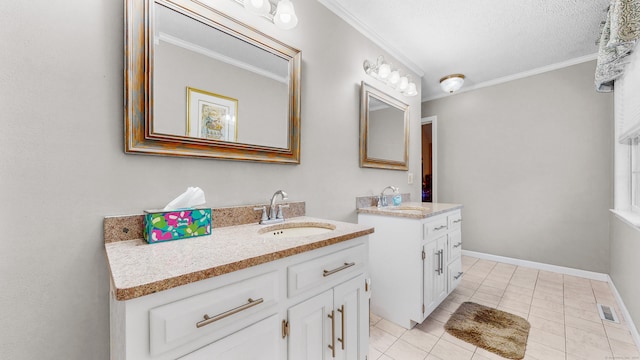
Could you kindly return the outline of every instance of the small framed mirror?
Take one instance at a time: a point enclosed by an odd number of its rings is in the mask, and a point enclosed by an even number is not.
[[[222,13],[212,7],[209,1],[189,0],[125,0],[126,7],[125,40],[125,152],[134,153],[296,164],[300,162],[300,92],[301,52]]]
[[[362,81],[361,88],[360,119],[360,167],[400,170],[408,170],[409,115],[409,105]]]

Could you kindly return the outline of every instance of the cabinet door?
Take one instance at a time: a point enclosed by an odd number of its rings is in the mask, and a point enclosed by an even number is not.
[[[250,326],[215,342],[185,356],[180,358],[182,360],[207,360],[211,359],[222,360],[253,360],[257,359],[272,360],[277,360],[280,356],[280,347],[282,343],[280,336],[280,323],[277,315],[273,315]]]
[[[333,290],[328,290],[295,306],[291,307],[288,311],[289,327],[288,350],[288,360],[319,360],[330,359],[332,355],[329,345],[331,344],[331,332],[332,320],[329,316],[333,310]],[[334,322],[337,317],[334,312]]]
[[[423,303],[424,307],[422,311],[423,319],[436,307],[434,289],[434,282],[437,274],[439,263],[439,254],[436,253],[436,247],[437,243],[435,240],[424,245],[423,250]]]
[[[359,359],[364,360],[368,352],[368,300],[364,290],[364,275],[361,275],[334,288],[334,308],[336,312],[335,332],[336,359],[352,360]]]
[[[434,299],[437,304],[439,304],[446,298],[447,294],[447,263],[445,249],[447,242],[447,237],[446,236],[439,238],[436,242],[436,252],[439,256],[436,256],[436,267],[440,270],[437,272],[434,271],[434,278],[433,289]]]

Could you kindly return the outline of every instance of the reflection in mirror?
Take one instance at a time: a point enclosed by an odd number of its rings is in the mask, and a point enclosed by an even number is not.
[[[221,13],[202,2],[195,0],[127,0],[127,78],[125,82],[127,99],[126,128],[126,151],[182,156],[208,157],[269,162],[299,163],[300,83],[300,52]],[[148,64],[149,71],[144,71],[140,64]]]
[[[287,148],[288,81],[288,61],[232,36],[162,5],[155,4],[154,79],[154,114],[153,129],[154,133],[186,136],[283,148]]]
[[[408,154],[409,118],[408,105],[373,87],[363,82],[361,86],[360,156],[360,167],[368,167],[401,170],[408,170]]]

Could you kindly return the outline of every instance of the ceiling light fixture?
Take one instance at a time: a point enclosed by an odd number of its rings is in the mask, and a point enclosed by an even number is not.
[[[271,21],[279,28],[286,30],[293,29],[298,24],[298,19],[293,4],[290,0],[232,0],[244,7],[247,11],[256,15],[264,17]]]
[[[409,77],[406,75],[401,75],[398,69],[392,69],[392,66],[384,60],[383,56],[378,56],[375,63],[365,60],[363,66],[365,73],[387,84],[407,96],[413,96],[417,95],[417,88],[415,83],[411,82]]]
[[[464,82],[465,76],[462,74],[451,74],[453,75],[448,75],[440,79],[440,85],[443,91],[448,93],[452,93],[460,89]]]

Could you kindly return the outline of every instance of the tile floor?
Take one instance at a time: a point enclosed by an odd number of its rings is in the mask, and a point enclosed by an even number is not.
[[[462,302],[471,301],[519,315],[527,319],[531,326],[524,360],[640,360],[640,354],[626,325],[608,284],[604,282],[512,265],[463,256],[462,264],[465,274],[461,283],[437,309],[422,323],[410,330],[405,329],[373,314],[370,319],[370,331],[369,360],[487,360],[504,358],[455,338],[444,331],[443,325]],[[596,307],[596,302],[614,308],[620,320],[619,324],[601,320]]]

